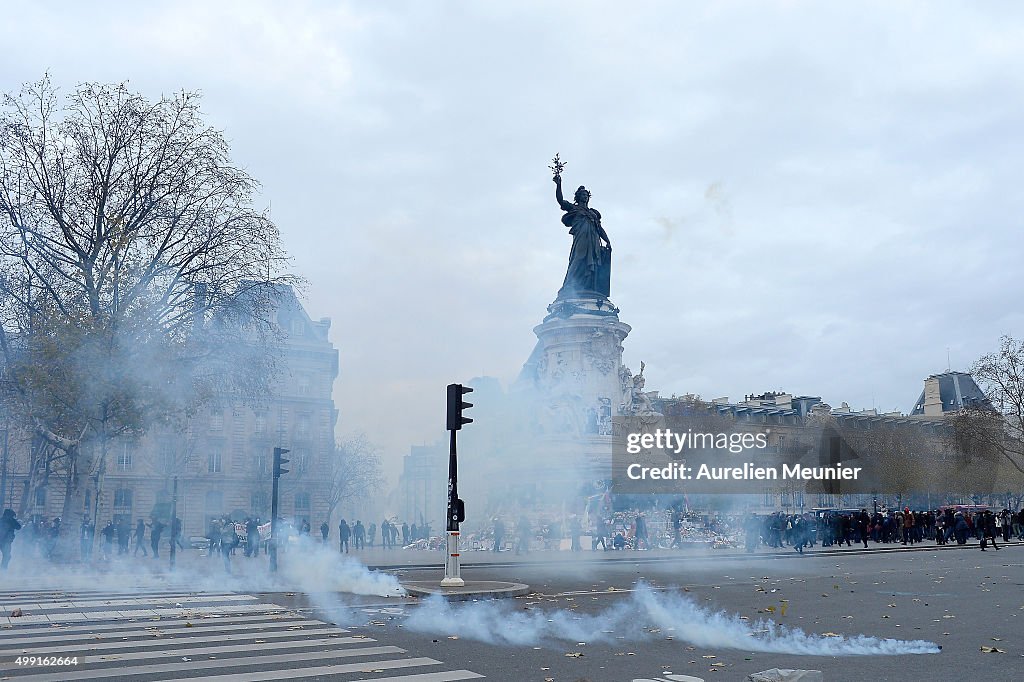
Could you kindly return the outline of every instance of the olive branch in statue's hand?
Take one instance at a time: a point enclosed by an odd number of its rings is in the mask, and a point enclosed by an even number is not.
[[[561,174],[567,164],[560,160],[558,152],[556,153],[549,168],[554,174],[553,180],[559,183]]]

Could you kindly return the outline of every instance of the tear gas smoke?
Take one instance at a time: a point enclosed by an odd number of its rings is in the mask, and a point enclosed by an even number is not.
[[[692,645],[749,651],[828,656],[913,654],[939,653],[940,646],[923,640],[904,641],[859,635],[850,637],[814,635],[767,620],[752,622],[741,620],[739,616],[702,607],[686,596],[678,593],[658,593],[641,583],[628,600],[594,615],[582,614],[565,610],[521,610],[503,601],[492,601],[452,604],[439,597],[429,597],[405,622],[405,627],[413,631],[452,634],[497,645],[535,645],[555,640],[592,643],[613,642],[619,637],[636,640],[651,638],[653,629]]]
[[[270,573],[265,557],[250,559],[239,553],[231,561],[232,573],[225,573],[223,558],[199,556],[195,551],[181,557],[175,572],[166,572],[166,554],[157,562],[150,558],[116,557],[109,566],[60,566],[41,558],[19,554],[16,540],[14,557],[5,587],[9,592],[16,591],[21,583],[30,583],[34,589],[49,588],[65,591],[82,590],[117,593],[173,588],[189,592],[266,592],[299,591],[306,593],[342,593],[388,597],[398,597],[407,594],[396,577],[387,573],[369,570],[364,564],[306,537],[299,537],[289,544],[287,552],[279,555],[279,573]]]

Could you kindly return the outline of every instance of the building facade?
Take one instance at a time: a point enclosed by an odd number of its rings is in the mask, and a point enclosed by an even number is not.
[[[272,461],[275,446],[289,449],[287,470],[280,480],[279,513],[283,518],[309,522],[314,528],[326,519],[338,412],[332,399],[333,384],[338,375],[338,352],[329,339],[330,318],[312,320],[290,287],[280,287],[276,314],[280,343],[273,394],[254,404],[222,402],[200,410],[183,430],[153,428],[142,439],[114,441],[106,454],[104,472],[91,478],[84,511],[101,527],[111,520],[168,517],[176,499],[177,516],[182,519],[184,536],[203,536],[212,518],[228,515],[237,520],[250,516],[269,520],[271,513]],[[53,480],[50,485],[37,489],[25,506],[27,518],[60,516],[64,493]],[[26,473],[12,472],[11,507],[20,508]],[[81,518],[70,518],[63,523],[81,524]]]

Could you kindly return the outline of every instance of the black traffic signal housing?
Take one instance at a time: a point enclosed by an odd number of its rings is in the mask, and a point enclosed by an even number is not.
[[[465,505],[463,499],[456,499],[452,510],[453,520],[458,523],[461,523],[465,521]]]
[[[291,450],[283,448],[277,447],[274,450],[273,475],[278,478],[283,474],[288,473],[290,469],[286,469],[282,466],[291,460],[282,456]]]
[[[470,387],[464,386],[460,384],[449,384],[447,387],[447,430],[451,431],[460,430],[464,424],[472,423],[473,419],[463,415],[463,410],[470,408],[474,404],[463,401],[463,395],[474,390]]]

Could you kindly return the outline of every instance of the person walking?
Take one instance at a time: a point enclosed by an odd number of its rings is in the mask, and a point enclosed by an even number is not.
[[[167,526],[158,519],[154,519],[151,525],[151,529],[150,534],[152,554],[154,559],[159,559],[159,544],[164,529]]]
[[[144,544],[146,528],[144,520],[141,518],[138,518],[134,533],[134,540],[135,540],[133,556],[137,556],[140,549],[142,550],[144,558],[145,557],[149,556]]]
[[[221,554],[223,559],[224,569],[226,573],[231,574],[231,555],[232,551],[239,541],[239,538],[235,530],[235,525],[229,517],[222,525],[220,540]]]
[[[339,551],[345,553],[349,553],[349,542],[351,534],[351,530],[346,521],[342,519],[339,525]]]
[[[219,553],[219,547],[221,528],[221,520],[217,518],[212,518],[208,527],[207,536],[208,541],[207,556],[211,558],[217,553]]]
[[[640,513],[636,519],[634,529],[634,537],[635,541],[633,549],[636,551],[641,549],[641,543],[646,551],[650,549],[646,519],[644,514]]]
[[[674,511],[672,515],[673,540],[670,546],[670,549],[681,549],[681,538],[682,516],[682,512],[678,511]]]
[[[871,520],[865,508],[862,508],[858,516],[857,522],[857,526],[860,539],[862,541],[864,548],[868,548],[869,530],[871,524]]]
[[[320,525],[320,531],[322,539],[322,544],[326,545],[328,540],[329,534],[329,526],[326,520]]]
[[[353,537],[355,549],[357,550],[365,548],[365,543],[366,533],[365,528],[361,522],[361,520],[357,520],[356,524],[353,527]]]
[[[106,560],[110,560],[113,547],[113,541],[116,531],[113,521],[112,520],[102,529],[101,533],[104,539],[103,546],[102,558]]]
[[[124,555],[128,554],[132,531],[129,519],[126,516],[121,518],[117,526],[118,550],[118,555]]]
[[[994,549],[998,551],[1000,549],[996,542],[997,527],[996,526],[996,517],[990,510],[986,510],[979,517],[978,524],[981,530],[981,538],[980,543],[981,551],[985,551],[986,547],[986,540],[990,541]]]
[[[80,549],[81,559],[84,561],[91,559],[94,536],[94,527],[87,518],[84,519],[80,528]]]
[[[21,530],[22,525],[17,519],[14,510],[7,508],[0,517],[0,555],[2,555],[2,560],[0,560],[0,569],[7,570],[12,556],[12,545],[17,531]]]

